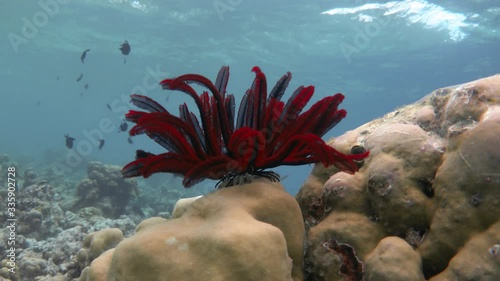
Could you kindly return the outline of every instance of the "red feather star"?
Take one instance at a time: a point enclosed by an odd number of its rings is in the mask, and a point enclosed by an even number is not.
[[[368,151],[347,155],[339,152],[325,143],[321,137],[346,116],[346,111],[337,107],[345,97],[339,93],[323,98],[306,111],[301,113],[314,93],[314,86],[297,88],[285,105],[281,99],[291,79],[291,72],[284,74],[268,95],[266,77],[259,67],[251,68],[256,76],[250,89],[246,91],[241,101],[237,116],[235,116],[235,97],[231,94],[225,94],[229,76],[229,67],[223,66],[219,72],[214,84],[204,76],[193,74],[188,74],[159,82],[163,89],[181,91],[192,97],[198,107],[200,120],[190,111],[185,103],[179,106],[179,116],[174,116],[154,100],[142,95],[135,94],[131,95],[132,103],[145,111],[130,110],[126,115],[126,119],[136,124],[130,131],[131,136],[145,134],[169,151],[158,155],[140,150],[136,151],[136,160],[126,165],[122,170],[122,176],[127,177],[142,176],[146,178],[155,173],[166,172],[184,176],[183,185],[189,187],[205,179],[219,180],[225,186],[251,182],[254,177],[265,177],[278,182],[281,177],[273,172],[264,170],[283,165],[301,165],[320,162],[325,166],[334,165],[343,172],[354,173],[359,169],[355,161],[361,161],[369,155]],[[207,89],[200,96],[189,84],[197,84]]]

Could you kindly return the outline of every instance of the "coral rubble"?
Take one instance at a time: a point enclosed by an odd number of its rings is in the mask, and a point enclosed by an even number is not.
[[[86,259],[80,259],[85,252],[81,250],[88,244],[94,245],[88,252],[89,259],[100,254],[99,243],[111,247],[115,245],[101,239],[96,235],[88,235],[88,237],[96,236],[82,248],[82,241],[86,234],[104,229],[108,232],[116,228],[127,235],[131,234],[136,226],[134,222],[129,216],[123,216],[118,219],[103,218],[101,210],[94,207],[85,207],[72,212],[67,209],[67,202],[71,202],[76,192],[68,192],[68,187],[75,189],[76,184],[72,184],[70,180],[51,181],[34,177],[25,177],[23,181],[26,185],[16,192],[16,207],[17,224],[15,240],[15,244],[0,243],[0,255],[6,257],[11,247],[15,249],[15,267],[13,267],[10,258],[2,260],[0,267],[0,280],[23,281],[69,281],[79,276],[83,267],[87,266]],[[0,240],[7,242],[10,235],[6,219],[8,214],[6,210],[1,215],[0,224],[3,228],[0,232]],[[0,201],[7,197],[5,189],[0,192]],[[46,171],[41,170],[36,172],[42,174]],[[29,173],[35,174],[35,169]],[[35,179],[30,183],[28,179]],[[80,251],[80,257],[76,254]]]

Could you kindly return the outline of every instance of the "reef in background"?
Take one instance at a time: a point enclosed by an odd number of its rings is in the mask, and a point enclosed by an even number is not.
[[[15,156],[0,155],[0,171],[7,171],[7,167],[16,167],[16,181],[18,189],[16,193],[16,228],[15,245],[7,243],[10,236],[7,207],[2,212],[0,222],[0,240],[5,242],[0,244],[0,254],[2,258],[0,265],[0,280],[23,281],[35,280],[39,281],[72,280],[80,275],[81,270],[86,266],[89,259],[95,258],[95,246],[88,254],[84,249],[88,243],[99,239],[99,234],[94,237],[90,234],[103,229],[113,229],[123,235],[130,236],[139,222],[148,217],[157,216],[169,218],[174,205],[181,197],[192,195],[194,193],[181,187],[180,181],[177,186],[172,177],[166,177],[160,186],[143,185],[139,192],[136,179],[123,179],[120,174],[121,166],[107,165],[97,162],[88,162],[86,179],[74,179],[75,174],[64,176],[54,174],[49,166],[44,168],[36,166],[36,162],[24,160],[21,164]],[[11,267],[9,254],[11,247],[15,247],[15,273],[8,271]],[[0,189],[0,202],[6,206],[8,197],[7,188]],[[0,176],[6,183],[6,173],[2,172]],[[109,247],[110,240],[104,238],[103,242]],[[93,237],[88,242],[83,241],[85,237]]]

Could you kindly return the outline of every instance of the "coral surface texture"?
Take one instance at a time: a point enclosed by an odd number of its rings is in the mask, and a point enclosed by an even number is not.
[[[341,136],[329,143],[341,151],[360,146],[370,151],[370,157],[359,163],[359,173],[349,174],[317,165],[296,196],[302,210],[306,226],[305,261],[306,280],[427,280],[431,281],[452,280],[500,280],[500,74],[461,85],[436,90],[416,103],[398,109]]]
[[[240,281],[267,280],[303,280],[302,258],[303,254],[304,227],[299,206],[292,196],[287,193],[281,184],[263,180],[257,180],[253,183],[221,189],[193,201],[178,218],[172,219],[153,218],[145,221],[139,225],[135,234],[119,243],[116,248],[108,250],[92,261],[91,265],[82,272],[81,281],[120,281],[135,280],[150,281],[173,280],[236,280]],[[108,240],[104,235],[94,234],[94,237],[101,236],[99,249],[107,247],[101,243]]]

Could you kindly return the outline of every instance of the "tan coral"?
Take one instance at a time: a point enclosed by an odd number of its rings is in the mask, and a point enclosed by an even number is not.
[[[430,281],[465,280],[497,281],[500,274],[500,244],[500,222],[497,222],[486,231],[480,234],[476,235],[469,241],[465,245],[451,260],[446,270],[429,280]]]
[[[138,228],[137,233],[121,242],[115,249],[111,259],[106,258],[99,262],[97,258],[91,265],[87,281],[166,280],[243,280],[303,280],[302,269],[302,262],[304,227],[298,204],[284,189],[282,185],[264,180],[260,180],[249,184],[220,189],[193,202],[181,217],[168,220],[153,220]],[[92,267],[100,267],[99,272],[103,272],[103,268],[107,268],[107,279],[93,278],[91,272],[98,272]]]
[[[183,215],[186,211],[189,206],[196,200],[202,197],[203,196],[195,196],[197,197],[183,198],[178,200],[175,205],[172,212],[172,218],[177,218]]]
[[[38,276],[47,274],[48,268],[48,262],[42,258],[36,257],[24,257],[20,263],[19,268],[19,274],[20,274],[22,278],[33,279]]]
[[[393,258],[378,262],[378,266],[388,270],[377,272],[376,277],[365,276],[367,280],[392,280],[392,266],[405,263],[405,251],[411,254],[413,262],[411,269],[421,268],[417,281],[422,279],[422,273],[427,279],[444,270],[455,255],[459,256],[462,247],[483,233],[500,220],[500,137],[500,76],[498,75],[461,85],[437,90],[416,103],[387,114],[337,138],[329,143],[344,153],[360,145],[371,151],[370,157],[360,164],[360,172],[350,175],[317,165],[309,178],[296,196],[304,215],[309,233],[306,243],[305,261],[310,279],[315,280],[342,280],[339,270],[343,262],[335,253],[325,250],[324,243],[333,240],[352,246],[360,260],[367,263],[367,268],[377,254],[384,237],[398,236],[403,239],[398,242]],[[469,280],[462,275],[458,280]],[[486,269],[476,271],[488,274]],[[404,248],[400,241],[407,241]],[[408,251],[412,247],[417,250]]]
[[[158,223],[162,223],[167,221],[167,219],[160,217],[151,217],[153,218],[149,218],[143,221],[136,227],[135,232],[138,232],[144,228],[149,227]]]
[[[5,257],[7,258],[0,261],[0,280],[13,281],[17,281],[21,280],[19,266],[15,261],[12,261],[9,257]]]
[[[108,228],[88,234],[84,239],[83,244],[83,248],[79,250],[76,257],[79,265],[82,269],[90,265],[93,260],[97,258],[103,253],[108,250],[113,248],[124,239],[123,233],[120,229],[116,228]]]
[[[107,281],[108,275],[109,265],[113,256],[114,249],[109,249],[93,261],[90,267],[86,267],[82,272],[78,280],[79,281]]]
[[[90,260],[97,258],[102,253],[107,250],[113,248],[124,239],[123,234],[121,230],[117,228],[111,228],[109,229],[104,229],[100,231],[89,234],[85,237],[84,242],[84,246],[87,246],[89,249],[89,256]]]
[[[341,212],[333,212],[328,216],[319,224],[311,229],[308,234],[308,239],[306,243],[306,272],[315,278],[326,278],[321,280],[340,281],[347,280],[340,270],[343,263],[340,253],[330,251],[324,244],[332,238],[342,243],[348,244],[355,249],[358,258],[366,256],[377,244],[384,236],[383,230],[380,226],[373,222],[366,216],[357,213]]]
[[[404,240],[398,237],[390,236],[381,240],[374,250],[366,257],[365,264],[365,279],[372,281],[426,281],[422,272],[422,266],[419,254]]]
[[[451,258],[473,235],[486,229],[500,218],[500,149],[500,139],[498,135],[500,131],[500,107],[490,109],[487,119],[478,123],[469,129],[459,134],[454,134],[444,156],[444,160],[436,176],[435,183],[436,199],[439,203],[431,225],[431,231],[419,250],[429,271],[438,272],[445,268]]]

